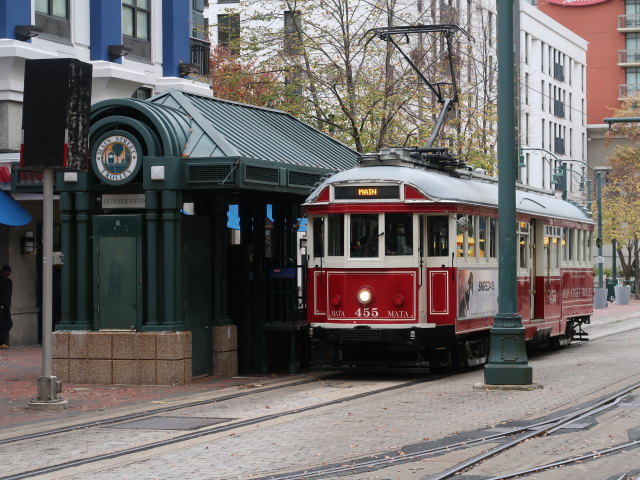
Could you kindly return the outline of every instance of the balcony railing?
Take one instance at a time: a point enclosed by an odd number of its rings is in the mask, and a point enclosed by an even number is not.
[[[195,65],[199,68],[197,74],[202,76],[204,75],[208,75],[210,70],[210,42],[190,37],[191,64]]]
[[[618,50],[618,64],[621,65],[625,64],[626,65],[640,65],[640,50]]]
[[[623,84],[619,86],[619,99],[631,97],[636,97],[640,96],[640,84]]]
[[[628,15],[624,14],[618,16],[618,31],[632,31],[636,30],[640,31],[640,15],[635,14],[633,15]]]

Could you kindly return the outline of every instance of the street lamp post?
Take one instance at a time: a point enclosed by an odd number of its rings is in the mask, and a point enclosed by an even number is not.
[[[532,369],[528,364],[525,345],[524,328],[517,308],[516,273],[516,204],[515,197],[516,163],[512,160],[517,152],[515,146],[515,134],[513,26],[514,0],[497,0],[498,76],[498,130],[499,210],[499,287],[498,310],[490,335],[490,349],[488,361],[484,370],[485,385],[532,385]]]

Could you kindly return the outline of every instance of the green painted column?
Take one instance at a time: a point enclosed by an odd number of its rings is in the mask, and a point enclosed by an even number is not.
[[[159,215],[158,210],[160,206],[157,192],[149,191],[145,193],[147,245],[146,257],[147,259],[147,280],[146,284],[147,304],[147,312],[145,326],[154,327],[160,325],[160,314],[158,306],[161,296],[158,287],[158,225]]]
[[[176,316],[176,286],[178,282],[175,260],[176,245],[177,191],[161,191],[162,219],[163,241],[163,292],[162,299],[163,303],[162,324],[165,328],[174,329],[178,324]]]
[[[75,193],[76,226],[76,256],[77,260],[76,281],[77,302],[75,327],[80,329],[93,330],[92,288],[93,283],[91,273],[92,257],[93,259],[90,243],[90,231],[89,226],[91,205],[91,201],[90,193],[86,192]]]
[[[485,383],[489,385],[527,385],[532,383],[532,370],[528,363],[525,346],[525,332],[520,316],[517,312],[517,248],[515,185],[518,154],[516,150],[515,137],[514,79],[513,22],[514,0],[497,0],[498,19],[497,23],[498,45],[498,142],[499,202],[499,310],[491,330],[489,359],[484,371]]]
[[[597,229],[598,239],[600,239],[598,250],[598,256],[602,258],[602,227],[602,191],[601,193],[602,185],[602,172],[597,170],[596,175],[596,195],[598,216]],[[598,263],[598,287],[603,289],[603,263]]]
[[[229,207],[228,196],[225,194],[215,194],[211,202],[213,230],[212,239],[212,258],[213,270],[212,274],[213,302],[212,306],[213,316],[213,326],[217,326],[233,324],[232,320],[228,314],[228,252],[229,234],[227,226],[227,212]]]
[[[59,323],[56,328],[64,330],[73,325],[72,318],[75,318],[75,309],[76,303],[75,290],[73,287],[73,281],[75,277],[76,259],[75,251],[73,215],[73,195],[68,192],[61,192],[60,198],[61,242],[64,261],[62,265],[61,282],[61,318]]]

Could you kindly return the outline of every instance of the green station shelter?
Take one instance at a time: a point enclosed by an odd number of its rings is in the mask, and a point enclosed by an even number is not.
[[[193,377],[213,374],[226,376],[294,367],[301,358],[300,341],[296,345],[295,334],[303,323],[304,292],[303,263],[297,260],[300,244],[297,235],[301,214],[299,206],[323,175],[355,165],[358,153],[283,112],[170,90],[145,101],[133,99],[108,100],[92,105],[88,172],[61,172],[56,175],[55,191],[59,194],[60,245],[64,256],[61,283],[61,321],[55,326],[53,356],[54,374],[64,382],[114,384],[188,384]],[[228,227],[230,205],[239,217],[239,232]],[[27,172],[18,171],[13,186],[18,191],[34,186],[20,182]]]

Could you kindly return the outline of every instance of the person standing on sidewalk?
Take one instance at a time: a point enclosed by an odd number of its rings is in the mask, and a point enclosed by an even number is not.
[[[9,348],[9,333],[13,325],[10,312],[12,293],[12,283],[10,276],[12,271],[10,266],[4,265],[0,270],[0,348],[4,349]]]

